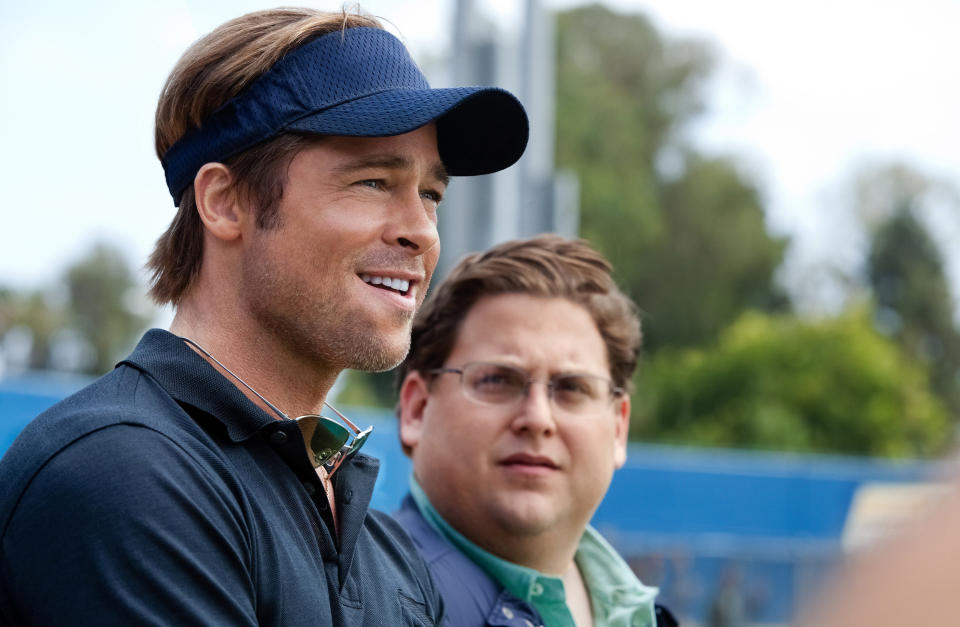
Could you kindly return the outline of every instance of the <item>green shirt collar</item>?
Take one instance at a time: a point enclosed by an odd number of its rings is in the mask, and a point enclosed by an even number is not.
[[[655,627],[654,600],[658,589],[643,585],[624,561],[596,530],[587,526],[576,551],[575,558],[591,597],[596,627],[630,626]],[[434,508],[416,479],[411,475],[410,484],[411,494],[421,514],[431,527],[463,553],[514,596],[534,605],[548,627],[574,627],[574,621],[565,601],[565,593],[562,579],[505,560],[486,551],[473,543],[447,523]]]

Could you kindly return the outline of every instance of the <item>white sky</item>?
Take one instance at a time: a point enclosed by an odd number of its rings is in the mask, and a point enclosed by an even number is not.
[[[700,36],[713,42],[722,62],[713,89],[713,108],[695,129],[694,140],[709,149],[737,154],[765,192],[773,229],[795,235],[798,256],[807,260],[846,255],[846,227],[827,199],[859,163],[870,158],[908,160],[931,174],[960,183],[960,36],[960,0],[814,0],[783,2],[756,0],[615,0],[613,7],[646,11],[668,33]],[[273,4],[243,0],[174,1],[39,1],[28,3],[0,2],[0,187],[3,217],[0,233],[0,285],[27,287],[49,282],[97,239],[117,242],[139,266],[174,212],[152,145],[152,120],[157,94],[170,68],[190,42],[231,17]],[[447,46],[453,0],[383,1],[361,2],[362,8],[389,20],[417,57],[442,55]],[[513,28],[522,13],[523,0],[476,0],[503,28]],[[551,0],[549,6],[578,4],[567,0]],[[305,3],[335,9],[336,3]]]

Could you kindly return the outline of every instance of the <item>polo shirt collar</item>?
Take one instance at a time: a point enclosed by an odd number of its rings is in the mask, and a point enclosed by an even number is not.
[[[151,329],[143,337],[131,355],[119,364],[133,367],[145,373],[155,380],[178,402],[194,407],[208,414],[224,424],[229,438],[234,442],[246,440],[263,428],[277,423],[277,417],[267,413],[251,401],[230,381],[176,335],[161,329]]]
[[[654,601],[659,589],[642,584],[629,566],[610,544],[592,527],[588,525],[579,543],[575,558],[588,588],[595,614],[595,625],[648,625],[652,627],[656,624]]]

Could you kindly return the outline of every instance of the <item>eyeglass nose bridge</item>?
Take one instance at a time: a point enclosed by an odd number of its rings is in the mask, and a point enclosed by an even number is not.
[[[530,390],[533,384],[538,383],[543,384],[546,390],[547,399],[552,402],[555,402],[555,394],[554,394],[556,383],[551,379],[538,379],[528,376],[522,388],[521,394],[518,397],[518,399],[526,399],[530,397]]]

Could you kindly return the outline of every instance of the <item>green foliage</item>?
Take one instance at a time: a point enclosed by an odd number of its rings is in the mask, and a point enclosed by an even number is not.
[[[709,55],[695,44],[668,46],[644,16],[617,14],[597,4],[559,14],[557,26],[558,49],[557,80],[557,165],[574,170],[580,178],[585,236],[594,239],[618,232],[632,235],[634,242],[615,239],[601,242],[615,251],[624,244],[628,253],[636,244],[656,240],[662,231],[655,168],[657,155],[675,129],[701,106],[690,90],[709,72]]]
[[[635,249],[630,262],[618,264],[618,272],[647,313],[645,321],[645,344],[648,352],[665,345],[694,346],[714,340],[722,329],[747,308],[770,310],[787,308],[788,302],[783,292],[773,284],[775,270],[781,263],[786,242],[769,237],[765,229],[763,212],[758,192],[742,182],[732,163],[724,159],[707,159],[690,154],[682,178],[662,185],[662,203],[665,228],[663,239]]]
[[[55,346],[58,342],[80,342],[92,358],[81,364],[70,364],[89,374],[99,374],[109,371],[126,352],[149,321],[148,315],[131,310],[128,297],[138,289],[133,272],[120,252],[109,245],[96,244],[89,254],[72,265],[63,276],[63,288],[27,290],[0,289],[0,337],[17,328],[28,330],[32,342],[29,359],[25,366],[36,369],[63,369],[65,364],[55,362]]]
[[[391,409],[395,406],[396,395],[394,389],[394,371],[373,373],[355,370],[344,371],[342,376],[346,377],[342,389],[338,392],[335,402],[339,404],[350,406],[373,407]]]
[[[105,244],[96,244],[89,254],[68,269],[65,278],[69,295],[68,315],[70,324],[92,345],[96,358],[90,369],[91,373],[103,373],[112,369],[118,359],[122,358],[132,342],[148,322],[146,317],[132,311],[128,304],[128,296],[138,288],[132,271],[119,251]]]
[[[712,68],[711,52],[703,43],[665,39],[644,16],[619,14],[597,4],[561,13],[558,17],[557,165],[575,171],[580,179],[582,234],[612,260],[620,280],[646,313],[645,328],[647,351],[664,346],[688,346],[709,342],[746,307],[771,308],[784,305],[787,299],[773,284],[774,271],[782,260],[785,242],[767,235],[760,194],[729,159],[699,155],[680,141],[682,129],[704,108],[703,88]],[[675,169],[668,177],[657,164],[672,154]]]
[[[785,315],[773,316],[752,312],[742,315],[710,349],[662,351],[638,371],[631,436],[640,439],[687,444],[872,455],[896,457],[932,455],[941,452],[950,443],[951,426],[941,402],[930,393],[925,368],[901,352],[896,344],[875,331],[869,311],[857,310],[834,319],[804,320]]]
[[[42,290],[31,290],[19,291],[6,288],[0,290],[0,338],[4,337],[7,332],[13,329],[28,329],[32,340],[26,368],[40,369],[49,367],[49,358],[51,346],[55,332],[66,324],[66,312],[56,304],[54,299]]]
[[[946,403],[955,417],[960,415],[960,337],[954,322],[954,307],[944,270],[942,256],[924,226],[906,205],[897,210],[874,230],[867,262],[867,273],[878,307],[878,321],[909,354],[929,365],[933,388]]]

